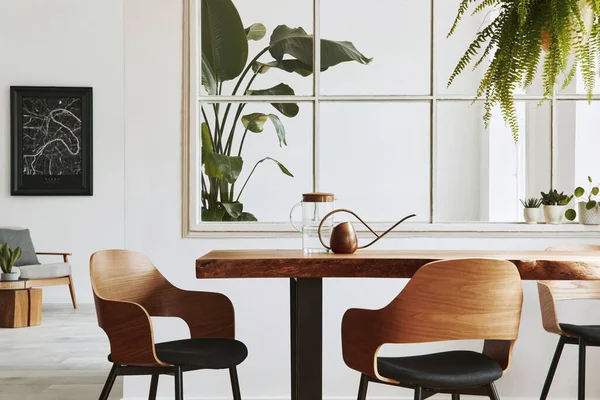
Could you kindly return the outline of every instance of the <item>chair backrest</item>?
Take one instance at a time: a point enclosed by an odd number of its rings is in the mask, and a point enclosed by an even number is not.
[[[127,301],[144,305],[149,297],[161,296],[161,292],[166,292],[172,289],[173,285],[168,282],[144,254],[125,250],[105,250],[93,254],[90,261],[90,274],[92,286],[95,294],[101,298],[108,300]]]
[[[522,303],[522,289],[520,275],[515,265],[506,260],[488,259],[459,259],[431,262],[418,269],[401,293],[384,308],[377,310],[349,309],[344,316],[342,323],[342,344],[344,360],[349,367],[381,380],[387,380],[378,374],[376,356],[380,347],[385,344],[394,344],[478,339],[485,340],[483,353],[496,360],[503,369],[508,368],[513,345],[518,335]]]
[[[515,340],[518,335],[522,303],[522,289],[520,275],[515,265],[508,261],[492,259],[462,259],[432,262],[419,269],[403,290],[384,310],[394,317],[389,320],[394,322],[394,329],[397,341],[407,343],[472,339]]]

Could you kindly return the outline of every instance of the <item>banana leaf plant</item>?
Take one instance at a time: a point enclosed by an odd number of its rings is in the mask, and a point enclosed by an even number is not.
[[[294,96],[295,92],[289,85],[282,83],[270,88],[253,88],[254,81],[260,81],[259,77],[273,69],[277,69],[307,77],[313,73],[313,37],[300,27],[294,28],[279,24],[273,31],[266,46],[248,62],[249,50],[248,41],[262,41],[268,32],[264,24],[256,23],[245,27],[235,6],[231,0],[201,0],[201,83],[209,96],[230,95],[256,96],[275,95]],[[263,132],[267,123],[272,124],[280,146],[287,146],[286,131],[279,115],[292,119],[300,112],[296,103],[274,103],[275,112],[243,114],[247,103],[214,103],[201,105],[203,121],[201,125],[202,162],[201,186],[202,221],[258,221],[253,214],[245,210],[240,197],[260,163],[269,162],[276,164],[282,173],[290,177],[294,176],[281,162],[267,155],[255,164],[247,178],[238,191],[236,187],[237,181],[244,167],[243,150],[248,131],[257,134]],[[351,42],[321,39],[321,71],[325,71],[338,64],[352,61],[367,65],[371,60],[358,51]],[[227,81],[236,81],[232,93],[223,93],[223,84]],[[243,92],[238,92],[244,84]],[[271,56],[269,60],[262,59]]]

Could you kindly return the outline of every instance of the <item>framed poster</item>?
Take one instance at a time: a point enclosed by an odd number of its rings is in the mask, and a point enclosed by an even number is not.
[[[11,195],[93,195],[92,116],[92,88],[86,87],[11,87]]]

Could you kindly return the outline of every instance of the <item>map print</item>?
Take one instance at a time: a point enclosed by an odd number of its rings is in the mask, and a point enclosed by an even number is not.
[[[23,115],[23,135],[22,139],[23,159],[23,175],[82,175],[82,167],[81,135],[82,129],[82,98],[23,97],[22,101]]]

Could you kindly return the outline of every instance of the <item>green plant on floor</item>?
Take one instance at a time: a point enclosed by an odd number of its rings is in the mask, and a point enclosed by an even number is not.
[[[598,205],[597,197],[600,193],[600,189],[597,185],[593,185],[593,179],[588,175],[589,189],[588,193],[583,187],[577,187],[574,192],[574,196],[578,199],[583,197],[587,197],[587,199],[584,199],[586,204],[585,206],[587,210],[591,210]],[[565,214],[565,218],[570,221],[574,221],[577,216],[577,211],[573,208],[566,210]]]
[[[483,98],[485,111],[484,120],[487,126],[492,116],[493,107],[499,106],[505,122],[511,128],[514,140],[518,140],[519,126],[514,100],[514,93],[517,88],[527,88],[534,82],[541,59],[544,98],[552,98],[559,76],[564,75],[562,86],[567,87],[572,81],[579,67],[590,101],[600,63],[600,0],[462,0],[454,23],[448,36],[454,33],[461,18],[472,8],[472,14],[485,13],[492,16],[495,8],[495,18],[480,30],[458,63],[449,80],[448,85],[472,63],[474,69],[489,61],[476,95],[476,99]]]
[[[542,199],[538,198],[528,198],[524,199],[520,199],[520,201],[524,208],[539,208],[542,204]]]
[[[2,272],[6,274],[10,274],[15,263],[20,258],[22,253],[22,248],[18,247],[13,250],[9,248],[8,244],[0,244],[0,268]]]
[[[564,192],[558,193],[556,189],[550,191],[547,193],[541,192],[542,200],[542,204],[546,206],[560,206],[569,204],[573,196],[569,196],[564,194]]]
[[[270,35],[269,43],[248,62],[248,41],[260,41],[265,37],[267,30],[263,24],[256,23],[245,28],[237,10],[231,0],[201,0],[201,42],[202,54],[201,65],[202,85],[210,96],[223,95],[223,82],[237,80],[231,95],[237,95],[241,87],[245,85],[242,94],[246,96],[295,95],[294,90],[284,82],[270,88],[250,89],[256,79],[274,68],[306,77],[313,73],[313,37],[302,28],[291,28],[284,25],[277,26]],[[214,103],[200,107],[204,121],[201,125],[202,159],[203,171],[201,185],[202,221],[257,221],[256,217],[245,210],[240,198],[250,179],[260,164],[266,161],[275,163],[283,174],[293,178],[292,174],[280,161],[266,156],[256,163],[238,192],[236,184],[244,165],[242,154],[248,132],[255,134],[262,133],[268,121],[272,123],[280,146],[287,146],[285,127],[279,116],[273,113],[252,113],[243,115],[246,103]],[[321,71],[325,71],[339,63],[352,61],[367,65],[371,60],[358,51],[351,42],[321,39]],[[278,113],[288,118],[293,118],[300,112],[297,103],[270,103]],[[273,60],[260,61],[261,57],[268,53]],[[240,137],[235,136],[237,132],[242,132]],[[222,113],[221,106],[226,107]]]

